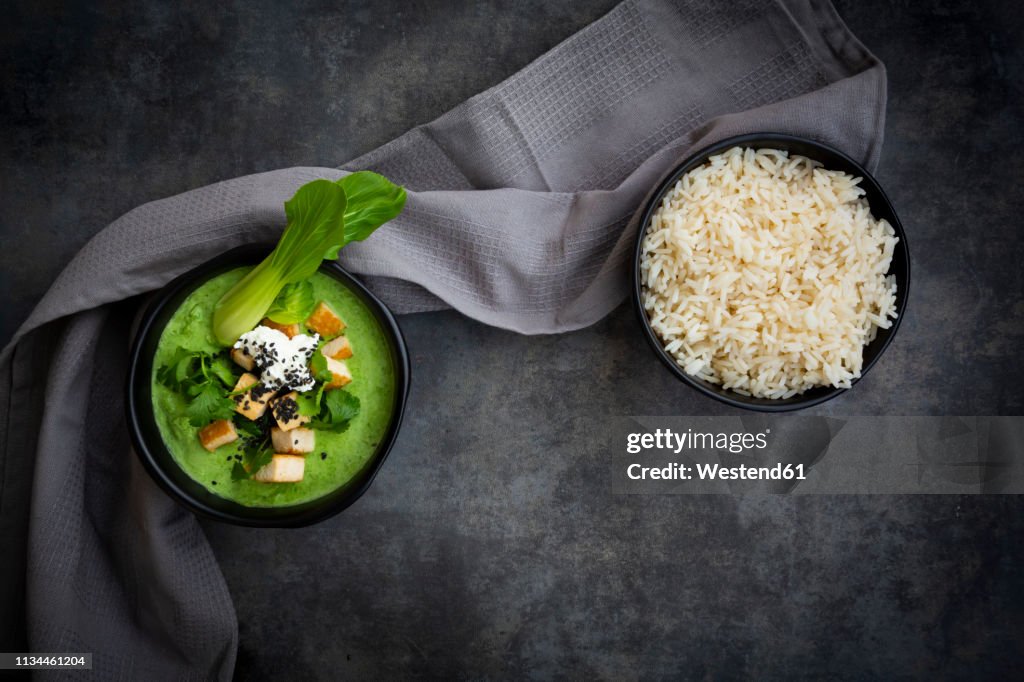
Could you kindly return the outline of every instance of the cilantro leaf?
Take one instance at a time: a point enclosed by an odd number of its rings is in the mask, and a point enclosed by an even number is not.
[[[351,420],[359,414],[360,408],[360,402],[358,398],[344,390],[340,389],[336,389],[326,393],[326,397],[325,404],[329,412],[331,421],[337,422]]]
[[[185,354],[179,354],[173,366],[173,380],[179,387],[187,382],[192,374],[192,369],[199,354],[186,352]]]
[[[236,365],[223,355],[217,355],[211,362],[209,368],[209,373],[221,381],[225,387],[232,388],[237,382],[238,376],[235,372]]]
[[[264,430],[259,421],[254,421],[244,417],[236,420],[236,430],[243,436],[252,439],[257,439],[264,435]]]
[[[223,391],[212,384],[206,384],[187,405],[186,413],[192,426],[200,427],[219,419],[230,419],[235,413],[235,403],[224,395]]]
[[[316,381],[328,383],[333,379],[333,375],[327,365],[327,360],[321,350],[323,343],[314,354],[310,361],[309,365],[311,373]]]
[[[242,454],[243,458],[242,462],[237,462],[233,465],[231,474],[232,480],[244,480],[249,478],[272,460],[274,453],[268,440],[264,439],[260,441],[254,441],[243,446]]]
[[[271,462],[274,454],[272,447],[263,447],[255,452],[254,456],[250,460],[249,469],[251,473],[255,473],[261,469],[262,467]]]
[[[357,416],[360,410],[360,403],[357,397],[340,388],[324,392],[321,410],[317,419],[312,420],[311,427],[328,431],[341,432],[347,429],[351,420]]]
[[[242,464],[236,461],[232,468],[231,475],[231,479],[234,481],[244,480],[249,478],[249,474],[246,470]]]
[[[168,363],[157,370],[157,380],[171,390],[194,397],[208,384],[217,379],[230,388],[237,380],[235,373],[235,366],[224,353],[215,356],[209,353],[181,348],[177,350]]]
[[[174,391],[179,392],[183,390],[184,385],[192,374],[192,368],[198,353],[185,349],[178,349],[167,364],[159,368],[157,372],[157,381]]]
[[[303,416],[314,417],[320,413],[320,403],[324,385],[322,385],[315,391],[308,391],[300,394],[296,397],[296,401],[298,408],[298,413]]]
[[[234,403],[229,399],[228,391],[236,382],[233,366],[224,354],[213,355],[202,351],[178,349],[167,364],[159,368],[156,375],[158,381],[171,390],[184,396],[188,402],[186,411],[190,424],[197,427],[203,426],[214,420],[231,418],[234,413]]]

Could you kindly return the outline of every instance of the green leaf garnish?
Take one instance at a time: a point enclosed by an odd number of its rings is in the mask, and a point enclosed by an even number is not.
[[[312,428],[330,431],[341,432],[347,429],[352,419],[356,417],[360,410],[360,402],[357,397],[340,388],[322,392],[323,397],[320,412],[317,418],[312,420],[310,424]]]
[[[261,468],[270,462],[274,454],[270,441],[254,422],[249,422],[256,426],[257,432],[256,437],[252,437],[243,442],[241,451],[242,459],[241,463],[236,461],[232,468],[231,477],[235,481],[248,479]]]
[[[260,438],[263,434],[263,429],[259,422],[250,420],[243,417],[243,418],[236,420],[236,430],[243,436],[251,439]]]
[[[249,458],[247,468],[250,473],[250,476],[258,471],[272,460],[274,453],[273,449],[267,445],[254,452],[253,457]]]
[[[284,324],[291,324],[301,322],[308,318],[316,304],[312,283],[307,279],[302,281],[285,285],[267,312],[265,316],[277,323]]]
[[[229,387],[234,385],[237,380],[234,371],[234,364],[223,354],[214,355],[201,351],[183,349],[178,349],[167,364],[159,368],[156,375],[159,382],[173,391],[194,397],[212,381]]]
[[[364,239],[378,227],[398,214],[404,206],[406,197],[404,189],[374,173],[364,171],[349,175],[335,183],[325,180],[315,180],[300,187],[293,197],[285,203],[287,225],[274,251],[225,294],[216,305],[213,316],[213,331],[219,342],[226,346],[232,344],[244,333],[254,328],[266,314],[286,285],[300,282],[312,276],[325,258],[335,259],[340,249],[350,242]]]
[[[319,347],[311,359],[309,365],[310,371],[316,381],[329,382],[332,380],[333,376],[327,365],[327,361]],[[323,344],[319,345],[322,349]]]
[[[225,396],[223,390],[211,383],[202,388],[192,400],[187,405],[186,412],[190,424],[195,427],[205,426],[211,422],[220,419],[230,419],[235,413],[235,402]]]
[[[303,416],[316,417],[320,411],[320,402],[324,386],[322,383],[316,391],[308,391],[301,394],[297,395],[296,400],[298,413]]]
[[[184,349],[178,349],[167,364],[159,368],[156,375],[158,382],[176,392],[180,392],[184,390],[186,383],[192,375],[192,368],[198,354]]]
[[[204,426],[214,420],[231,418],[234,414],[235,403],[230,399],[230,390],[237,381],[233,363],[223,354],[212,355],[206,352],[178,349],[167,364],[159,368],[156,375],[158,382],[189,400],[186,411],[190,424],[197,427]]]
[[[231,472],[231,480],[236,481],[243,480],[249,478],[249,474],[243,466],[242,464],[236,461],[233,465]]]
[[[209,366],[208,375],[215,377],[227,388],[232,388],[237,382],[240,374],[236,374],[237,365],[225,357],[217,355],[210,361]]]
[[[347,203],[344,217],[346,242],[363,240],[381,225],[397,217],[404,207],[406,196],[404,188],[395,185],[381,175],[367,171],[360,171],[344,177],[337,181],[346,193]],[[340,246],[326,254],[327,259],[337,259]]]

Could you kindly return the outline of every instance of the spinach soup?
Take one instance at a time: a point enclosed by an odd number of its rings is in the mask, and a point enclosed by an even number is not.
[[[151,380],[154,414],[164,443],[181,469],[212,493],[248,507],[284,507],[315,500],[346,484],[365,466],[387,434],[394,412],[397,372],[384,328],[363,301],[340,281],[320,271],[280,295],[282,311],[304,309],[298,322],[272,308],[261,322],[228,347],[215,335],[212,321],[217,303],[253,269],[241,267],[210,278],[188,295],[170,319],[159,339]]]

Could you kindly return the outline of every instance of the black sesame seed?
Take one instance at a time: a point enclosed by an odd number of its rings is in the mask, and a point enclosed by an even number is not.
[[[321,459],[324,460],[327,458],[327,452],[321,452],[320,455]]]
[[[217,485],[217,481],[213,480],[215,481],[211,481],[211,484],[215,486]]]

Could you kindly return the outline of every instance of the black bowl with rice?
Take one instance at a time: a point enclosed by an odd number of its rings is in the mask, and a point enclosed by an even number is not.
[[[862,166],[842,152],[815,141],[786,134],[760,133],[727,138],[691,155],[671,172],[642,207],[633,262],[633,300],[647,339],[663,363],[684,382],[708,396],[737,407],[766,412],[790,411],[817,405],[853,387],[878,360],[893,339],[905,312],[910,280],[910,262],[906,235],[891,203],[875,179]]]

